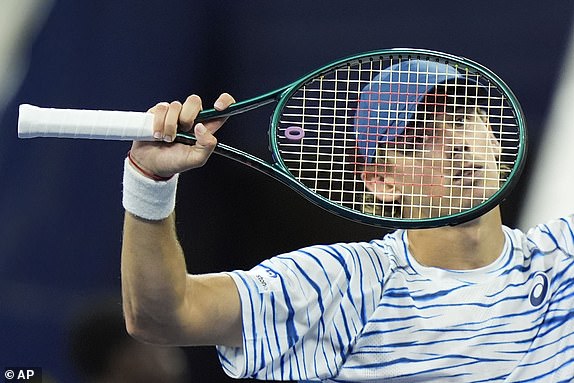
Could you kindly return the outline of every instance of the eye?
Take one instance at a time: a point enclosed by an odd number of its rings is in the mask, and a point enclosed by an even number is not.
[[[465,114],[461,113],[457,113],[456,115],[455,113],[454,122],[457,124],[464,124],[466,118]]]
[[[415,138],[414,142],[418,144],[422,144],[428,142],[434,137],[435,133],[434,134],[435,129],[434,126],[429,124],[430,125],[422,126],[418,127],[415,132]]]

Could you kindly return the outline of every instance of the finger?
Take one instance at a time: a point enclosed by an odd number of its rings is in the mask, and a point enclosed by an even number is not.
[[[200,97],[196,95],[190,95],[186,100],[183,105],[183,107],[179,116],[180,129],[186,132],[190,130],[193,126],[194,121],[198,114],[202,109],[202,101]]]
[[[219,111],[222,111],[228,108],[231,104],[235,103],[235,99],[231,95],[227,93],[222,93],[214,103],[214,108]],[[211,120],[205,124],[206,128],[211,132],[214,133],[226,122],[228,117],[220,118],[219,119]]]
[[[219,111],[224,110],[232,104],[235,103],[235,100],[230,94],[226,93],[222,93],[215,102],[214,104],[214,108]]]
[[[153,137],[158,140],[163,140],[164,134],[164,124],[167,113],[169,108],[169,104],[165,102],[160,102],[153,107],[148,111],[154,114],[153,131]]]
[[[166,142],[172,142],[177,132],[179,116],[182,109],[182,104],[178,101],[173,101],[170,105],[165,118],[164,125],[164,135],[163,140]]]

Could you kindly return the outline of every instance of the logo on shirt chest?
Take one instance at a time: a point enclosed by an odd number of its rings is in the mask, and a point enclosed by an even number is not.
[[[538,307],[544,302],[546,297],[548,293],[549,285],[549,280],[546,274],[542,272],[538,272],[533,275],[532,281],[532,285],[529,297],[530,302],[533,307]]]

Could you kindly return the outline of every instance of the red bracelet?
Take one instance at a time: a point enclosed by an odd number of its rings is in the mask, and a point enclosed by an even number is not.
[[[145,176],[155,181],[167,181],[174,177],[173,176],[167,177],[160,176],[154,173],[151,173],[145,170],[140,166],[138,165],[131,155],[131,151],[128,151],[128,158],[130,162],[131,166],[132,165],[140,172]]]

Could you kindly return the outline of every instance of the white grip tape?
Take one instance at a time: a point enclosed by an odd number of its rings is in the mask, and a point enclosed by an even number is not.
[[[18,138],[51,137],[110,140],[120,140],[153,141],[153,114],[140,112],[92,110],[44,108],[22,103],[19,108],[18,131]]]

